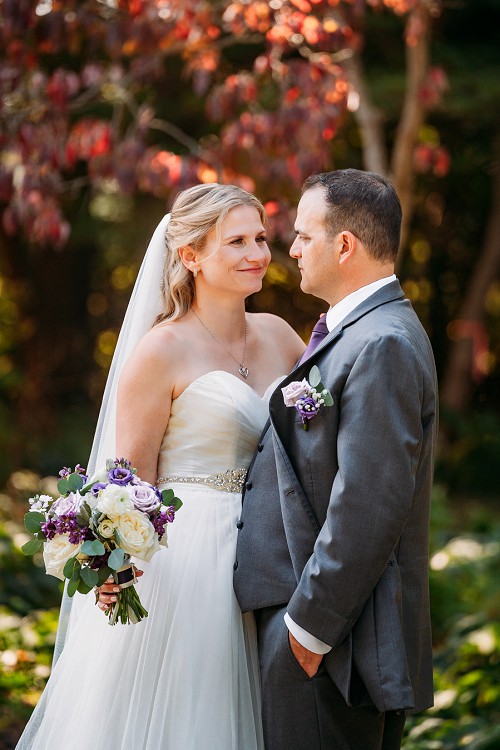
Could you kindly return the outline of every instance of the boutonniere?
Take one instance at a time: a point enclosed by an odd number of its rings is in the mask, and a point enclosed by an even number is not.
[[[325,388],[321,381],[321,374],[318,367],[314,364],[309,373],[309,381],[304,379],[300,382],[295,380],[282,389],[285,406],[295,408],[301,416],[303,429],[308,431],[308,422],[317,415],[322,407],[329,407],[333,405],[334,401],[332,396],[328,389]]]

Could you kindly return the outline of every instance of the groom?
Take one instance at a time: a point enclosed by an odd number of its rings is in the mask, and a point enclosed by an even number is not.
[[[390,182],[375,174],[349,169],[312,176],[304,184],[295,226],[297,237],[290,251],[301,272],[301,290],[327,301],[331,308],[320,321],[313,339],[324,336],[315,350],[312,342],[296,368],[283,382],[287,403],[280,387],[270,398],[270,424],[263,434],[246,480],[234,576],[235,593],[243,611],[256,611],[263,696],[263,720],[267,750],[394,750],[400,747],[406,714],[432,706],[432,670],[428,583],[428,545],[429,511],[437,422],[437,387],[433,356],[428,338],[393,273],[400,238],[401,206]],[[289,383],[314,380],[313,365],[319,369],[322,384],[333,397],[308,411],[292,404],[302,389]]]

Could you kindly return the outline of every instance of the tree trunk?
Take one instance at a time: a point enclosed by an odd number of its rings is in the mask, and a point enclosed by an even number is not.
[[[391,168],[392,177],[402,205],[403,217],[400,250],[397,266],[398,270],[401,266],[413,212],[413,200],[414,178],[413,155],[419,131],[424,119],[424,108],[421,96],[421,90],[428,72],[429,60],[430,19],[427,4],[424,0],[418,4],[411,14],[408,22],[406,44],[406,81],[404,102],[392,153]]]
[[[487,374],[483,362],[478,361],[479,355],[487,352],[485,342],[486,335],[484,320],[486,295],[490,284],[500,271],[500,167],[498,159],[500,155],[500,134],[496,143],[496,159],[493,177],[492,196],[492,204],[482,252],[475,268],[457,320],[450,324],[455,339],[452,344],[441,392],[441,399],[444,406],[454,412],[461,413],[467,409],[474,391],[474,380]]]

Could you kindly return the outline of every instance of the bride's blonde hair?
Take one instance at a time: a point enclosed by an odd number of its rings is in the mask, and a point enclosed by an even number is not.
[[[239,187],[232,185],[223,185],[216,183],[196,185],[179,193],[172,206],[170,219],[165,236],[166,248],[162,290],[164,309],[156,318],[155,325],[164,321],[173,321],[186,314],[194,301],[195,293],[195,284],[192,272],[185,267],[179,255],[179,249],[189,245],[198,253],[203,250],[209,232],[215,227],[217,240],[220,240],[221,224],[232,209],[245,205],[256,209],[264,226],[266,226],[266,215],[263,205],[255,196]]]

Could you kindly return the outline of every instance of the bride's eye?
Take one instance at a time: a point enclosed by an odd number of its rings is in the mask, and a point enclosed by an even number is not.
[[[267,242],[267,238],[265,235],[261,235],[257,237],[256,238],[256,242],[259,243],[265,243]]]

